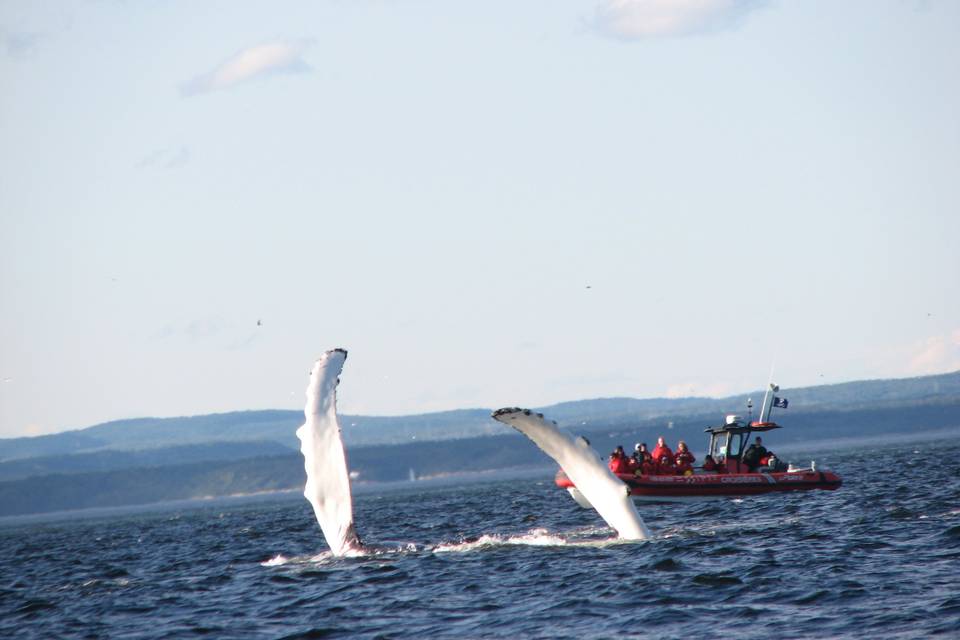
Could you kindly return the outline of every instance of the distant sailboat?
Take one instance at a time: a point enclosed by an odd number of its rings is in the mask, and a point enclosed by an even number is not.
[[[416,474],[413,468],[409,468],[408,479],[412,482],[416,480],[417,479]]]

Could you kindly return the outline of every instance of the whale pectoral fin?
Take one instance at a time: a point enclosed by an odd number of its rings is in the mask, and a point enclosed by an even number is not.
[[[629,496],[629,488],[604,465],[597,453],[583,437],[574,438],[560,429],[555,422],[546,420],[542,415],[526,409],[514,408],[506,408],[493,412],[492,417],[524,434],[549,456],[557,462],[585,499],[612,528],[624,539],[647,539],[650,533]]]
[[[338,556],[363,547],[354,529],[351,490],[340,426],[336,413],[336,389],[347,352],[342,349],[334,349],[323,354],[314,365],[306,392],[305,423],[295,432],[300,440],[307,480],[303,494],[311,504],[323,534],[333,554]]]

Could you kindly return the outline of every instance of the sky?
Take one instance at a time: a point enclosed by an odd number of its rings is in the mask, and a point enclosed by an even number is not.
[[[340,386],[339,410],[351,414],[399,415],[470,407],[533,406],[594,397],[725,396],[764,387],[770,375],[784,388],[960,370],[960,2],[890,0],[556,0],[461,2],[414,0],[221,1],[0,1],[0,438],[48,434],[118,419],[261,409],[301,409],[311,363],[327,348],[350,350]]]

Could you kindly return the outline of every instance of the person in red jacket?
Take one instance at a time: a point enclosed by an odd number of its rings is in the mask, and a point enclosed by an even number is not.
[[[627,473],[627,463],[622,448],[619,447],[611,453],[608,463],[609,469],[615,474]]]
[[[684,440],[679,440],[675,458],[676,463],[679,464],[683,462],[691,466],[696,460],[694,455],[688,448]]]
[[[674,461],[674,455],[671,449],[666,445],[663,437],[662,436],[658,438],[657,444],[652,453],[652,458],[659,463],[659,462],[663,456],[667,456],[672,465]]]
[[[693,469],[690,463],[680,459],[678,455],[677,460],[675,467],[676,467],[676,475],[693,475]]]

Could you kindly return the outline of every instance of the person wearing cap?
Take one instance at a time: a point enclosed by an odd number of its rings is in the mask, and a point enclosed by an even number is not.
[[[649,451],[646,443],[635,443],[635,451],[634,455],[637,459],[640,464],[646,461],[653,461],[653,457],[650,451]]]
[[[748,467],[751,472],[755,472],[760,465],[763,458],[767,457],[769,453],[762,443],[761,437],[757,436],[754,443],[750,445],[743,455],[742,460]]]

